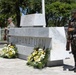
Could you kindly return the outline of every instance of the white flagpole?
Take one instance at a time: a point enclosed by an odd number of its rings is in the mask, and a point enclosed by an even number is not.
[[[46,15],[45,14],[45,0],[42,0],[42,14]]]
[[[45,0],[42,0],[42,13],[44,16],[45,18]],[[45,28],[45,25],[44,26]]]

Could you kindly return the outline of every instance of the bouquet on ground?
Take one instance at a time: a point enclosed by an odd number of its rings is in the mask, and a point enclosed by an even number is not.
[[[17,57],[17,49],[15,45],[9,44],[5,44],[5,45],[0,52],[0,56],[6,58],[13,58]]]
[[[38,47],[39,48],[34,48],[34,51],[30,54],[32,55],[28,56],[27,63],[27,65],[33,66],[35,68],[41,69],[45,67],[48,61],[49,53],[49,49],[47,48],[46,50],[42,48]]]

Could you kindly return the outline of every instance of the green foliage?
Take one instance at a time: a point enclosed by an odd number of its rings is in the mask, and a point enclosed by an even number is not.
[[[52,3],[57,1],[61,2],[72,3],[76,2],[76,0],[47,0],[49,1],[45,0],[47,4],[48,3]]]
[[[16,20],[15,17],[16,19],[16,15],[15,10],[16,12],[15,7],[15,2],[14,2],[11,0],[0,0],[0,11],[1,9],[0,14],[0,20],[1,18],[0,23],[3,25],[0,27],[4,27],[7,26],[7,20],[10,16],[11,17]]]
[[[0,23],[1,25],[0,26],[3,27],[7,26],[7,19],[10,17],[12,17],[18,28],[20,25],[20,18],[21,16],[20,9],[18,8],[22,7],[24,9],[28,7],[28,11],[27,14],[30,13],[36,13],[36,11],[40,13],[41,13],[41,0],[0,0],[0,11],[1,9],[0,14]]]
[[[52,3],[46,4],[46,18],[47,26],[64,26],[69,18],[71,14],[71,12],[74,8],[75,10],[76,4],[76,3],[72,3],[70,4],[66,2],[62,2],[58,1]]]

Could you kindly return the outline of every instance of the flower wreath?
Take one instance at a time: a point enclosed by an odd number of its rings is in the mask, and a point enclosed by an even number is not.
[[[30,65],[34,67],[35,68],[39,68],[40,69],[44,68],[47,64],[48,59],[49,55],[49,49],[47,49],[49,48],[45,49],[38,47],[39,48],[34,48],[34,51],[32,52],[30,56],[28,56],[27,63],[27,65]]]
[[[17,57],[17,49],[15,45],[9,44],[5,44],[5,45],[0,52],[0,56],[6,58],[13,58]]]

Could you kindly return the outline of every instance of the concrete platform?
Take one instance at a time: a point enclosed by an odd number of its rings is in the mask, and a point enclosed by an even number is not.
[[[69,59],[65,59],[64,61],[64,65],[62,66],[48,67],[45,68],[41,70],[37,69],[35,69],[32,67],[27,66],[26,63],[27,61],[21,59],[15,58],[17,59],[8,59],[0,58],[0,75],[76,75],[76,72],[75,74],[72,70],[72,72],[68,71],[68,68],[71,68],[74,64],[72,55],[70,53],[71,58]]]
[[[12,59],[8,59],[0,58],[0,75],[76,75],[76,72],[75,74],[72,70],[71,72],[67,70],[72,67],[73,67],[74,63],[73,61],[73,57],[71,53],[70,55],[70,59],[66,59],[62,61],[64,62],[63,65],[59,66],[47,67],[41,70],[37,69],[35,69],[32,67],[30,67],[26,65],[27,61],[26,60],[18,59],[20,58]],[[3,45],[1,46],[0,44],[0,49],[1,49]]]

